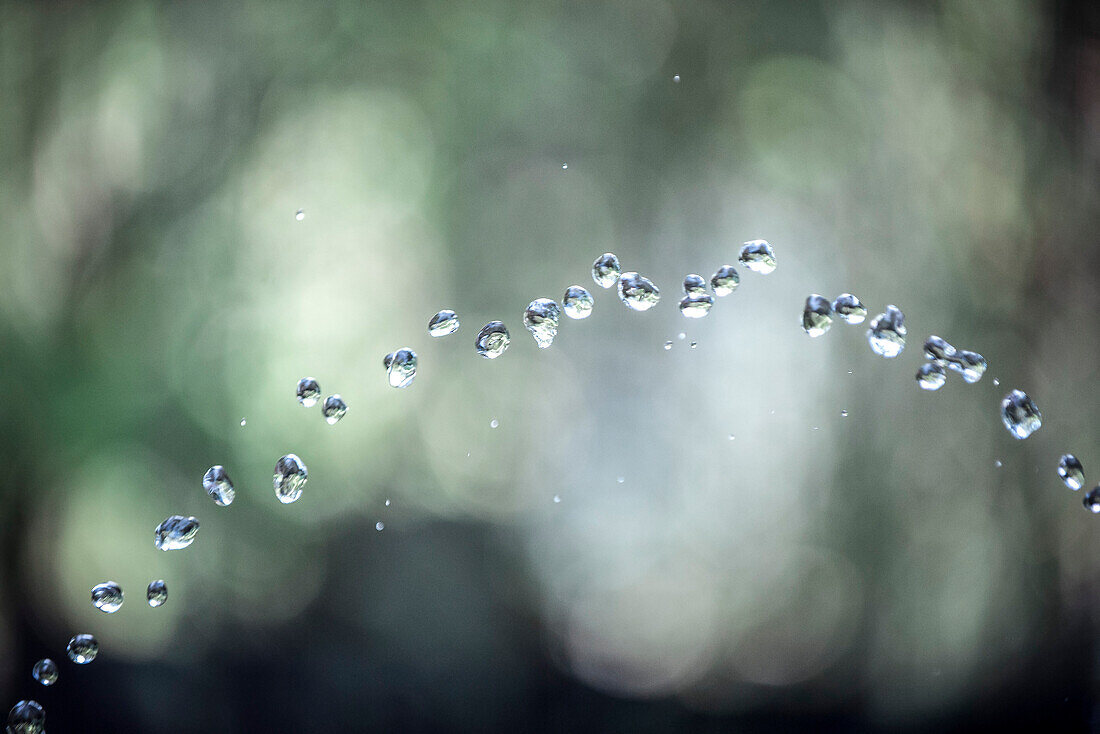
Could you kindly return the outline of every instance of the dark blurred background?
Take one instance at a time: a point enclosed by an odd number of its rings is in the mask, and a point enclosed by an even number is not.
[[[49,732],[630,731],[1086,731],[1100,726],[1100,523],[1056,477],[1058,455],[1077,453],[1092,488],[1100,479],[1100,247],[1100,17],[1095,3],[967,0],[931,2],[535,2],[0,3],[0,371],[2,443],[0,678],[6,698],[42,701]],[[894,361],[872,355],[861,328],[842,325],[812,341],[797,326],[806,294],[856,292],[875,315],[891,302],[906,312],[910,346]],[[768,277],[742,271],[742,286],[698,322],[676,310],[682,276],[734,261],[740,241],[761,237],[775,245],[780,267]],[[592,318],[564,323],[553,347],[539,352],[519,321],[525,304],[577,282],[596,295]],[[991,367],[976,386],[953,377],[939,393],[920,392],[913,378],[929,333],[986,355]],[[591,283],[590,262],[608,249],[660,285],[661,304],[642,315]],[[1022,443],[1000,426],[998,400],[1012,387],[1028,391],[1043,412],[1044,428]],[[295,381],[308,374],[349,402],[347,418],[333,427],[294,400]],[[293,451],[309,465],[311,479],[297,504],[277,503],[269,479],[276,458]],[[163,554],[152,547],[152,527],[171,513],[196,514],[203,526],[191,549]],[[421,372],[408,390],[388,388],[380,360],[401,345],[419,351]],[[474,355],[473,334],[491,318],[511,327],[512,349],[492,363]],[[203,472],[222,463],[238,485],[235,503],[217,508],[200,487]],[[124,586],[127,603],[111,617],[90,606],[90,587],[111,578]],[[75,632],[95,633],[103,649],[92,665],[70,664],[63,647]],[[459,334],[430,340],[425,323],[441,307],[460,313]],[[46,690],[30,678],[31,664],[48,655],[62,666],[59,683]],[[143,589],[155,577],[168,581],[169,603],[150,610]]]

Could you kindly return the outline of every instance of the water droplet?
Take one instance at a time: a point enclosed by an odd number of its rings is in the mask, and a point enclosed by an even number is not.
[[[618,477],[617,478],[617,483],[622,484],[625,482],[625,477],[621,476],[620,476]]]
[[[857,296],[849,293],[843,293],[836,298],[832,304],[833,311],[842,319],[847,323],[851,325],[857,325],[863,323],[867,315],[867,309]]]
[[[739,275],[734,266],[726,264],[722,266],[713,274],[710,282],[715,295],[722,297],[726,296],[734,292],[739,285]]]
[[[562,170],[566,170],[568,169],[568,165],[567,163],[563,163],[562,166]]]
[[[192,544],[200,527],[199,521],[195,517],[176,515],[172,515],[160,523],[155,529],[154,544],[156,548],[165,551],[183,549]]]
[[[999,379],[995,378],[993,380],[993,384],[994,386],[998,386],[1001,384],[1000,383]]]
[[[986,360],[978,353],[966,350],[958,350],[954,358],[948,362],[948,367],[960,373],[966,382],[972,384],[978,382],[984,374],[987,367]]]
[[[553,500],[554,503],[560,503],[562,498],[558,495],[554,495]]]
[[[155,608],[159,607],[166,603],[168,595],[168,590],[164,580],[155,580],[150,582],[147,588],[147,602],[150,607]]]
[[[928,359],[946,365],[948,361],[955,357],[956,350],[952,345],[942,338],[935,335],[930,335],[925,341],[923,346],[924,356]]]
[[[947,377],[946,372],[943,366],[936,362],[926,362],[919,367],[916,375],[916,379],[920,387],[925,390],[934,391],[939,389],[945,384]]]
[[[618,286],[618,293],[620,301],[628,307],[636,311],[645,311],[656,305],[660,298],[659,289],[648,279],[636,272],[630,271],[620,275]]]
[[[592,276],[595,283],[601,287],[606,289],[615,286],[621,274],[621,268],[619,260],[613,253],[605,253],[594,261],[592,268]]]
[[[402,348],[388,354],[384,359],[384,365],[387,371],[387,376],[390,386],[396,388],[405,388],[411,385],[416,375],[418,358],[415,352],[408,348]]]
[[[685,294],[689,295],[697,293],[706,293],[706,282],[704,278],[697,274],[689,274],[684,278],[683,285],[683,290]]]
[[[275,494],[280,501],[285,504],[293,503],[300,498],[304,487],[308,480],[308,469],[298,456],[294,454],[288,454],[281,457],[276,463],[273,476],[273,483]]]
[[[1076,491],[1080,489],[1084,486],[1085,478],[1082,464],[1074,454],[1065,454],[1060,457],[1058,465],[1058,475],[1066,486],[1072,490]]]
[[[492,419],[491,419],[489,424],[491,429],[495,429],[499,427],[499,423],[498,419],[494,418]]]
[[[590,315],[594,305],[594,299],[588,290],[578,285],[572,285],[567,288],[563,297],[562,306],[565,314],[570,318],[578,320],[587,318]]]
[[[318,401],[321,395],[321,390],[317,381],[311,377],[305,377],[300,379],[297,385],[297,398],[299,403],[306,408],[314,406]]]
[[[502,321],[491,321],[480,330],[475,339],[475,347],[478,354],[487,359],[494,359],[499,357],[508,349],[510,342],[510,335]]]
[[[389,507],[391,505],[391,501],[390,499],[386,499],[384,503],[386,507]]]
[[[697,348],[698,343],[696,341],[692,341],[689,345],[690,348],[693,349]]]
[[[762,274],[769,274],[776,269],[777,261],[771,245],[766,240],[752,240],[744,243],[740,249],[739,262],[750,270]]]
[[[997,468],[1001,468],[1003,465],[1001,461],[999,460],[995,460],[994,465]]]
[[[1032,399],[1025,393],[1019,390],[1013,390],[1005,396],[1001,404],[1002,420],[1006,429],[1017,439],[1026,439],[1036,430],[1041,427],[1041,414]]]
[[[673,81],[674,83],[678,83],[682,80],[681,79],[680,75],[674,75],[673,77]]]
[[[550,347],[557,334],[561,311],[557,303],[551,299],[543,298],[538,298],[529,303],[523,314],[523,323],[525,327],[532,335],[539,349],[544,349]]]
[[[1100,513],[1100,484],[1098,486],[1088,491],[1083,498],[1083,503],[1085,507],[1093,513]]]
[[[333,394],[325,399],[322,409],[322,413],[326,421],[329,425],[333,425],[340,421],[347,412],[348,408],[346,403],[339,394]]]
[[[428,326],[428,330],[431,337],[441,337],[455,333],[459,329],[460,323],[455,311],[444,309],[436,313],[430,320]]]
[[[301,221],[305,218],[305,213],[303,209],[298,209],[295,214],[295,218],[297,221]]]
[[[735,435],[733,434],[729,434],[728,439],[728,440],[732,441],[735,440]]]
[[[95,637],[89,634],[77,634],[71,638],[66,649],[68,657],[74,662],[78,664],[86,664],[91,662],[97,657],[99,650],[99,644]]]
[[[888,305],[885,312],[872,319],[867,335],[868,342],[875,353],[885,358],[895,358],[904,350],[907,330],[904,324],[904,315],[896,306]]]
[[[375,526],[376,527],[376,531],[382,531],[385,527],[383,522],[382,521],[378,521]]]
[[[679,303],[679,307],[682,315],[687,318],[704,318],[709,312],[714,303],[714,297],[706,293],[698,293],[684,296]]]
[[[246,425],[246,419],[242,418],[240,422],[240,426],[243,427],[247,426]]]
[[[51,686],[56,682],[59,676],[59,670],[55,662],[48,658],[44,658],[36,662],[32,669],[32,677],[43,686]]]
[[[222,465],[215,465],[208,469],[204,475],[202,482],[204,488],[210,497],[220,506],[226,506],[231,504],[235,497],[235,490],[230,478]]]
[[[34,700],[19,700],[9,712],[6,730],[8,734],[44,734],[45,712],[42,706]]]
[[[832,320],[832,308],[828,300],[819,294],[811,294],[806,300],[801,321],[804,332],[811,337],[817,337],[823,335],[831,328]]]
[[[123,591],[117,583],[112,581],[108,581],[95,585],[91,591],[91,597],[93,605],[102,612],[110,614],[119,610],[123,604],[124,598]]]
[[[672,349],[673,343],[671,340],[664,342],[663,348],[667,351]]]
[[[848,417],[849,414],[848,411],[849,410],[843,409],[841,411],[841,416],[844,417]]]

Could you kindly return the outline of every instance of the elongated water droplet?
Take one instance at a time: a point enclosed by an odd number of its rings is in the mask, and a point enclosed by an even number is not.
[[[159,607],[166,603],[168,596],[168,592],[165,580],[159,579],[150,582],[147,588],[147,602],[150,607],[155,608]]]
[[[155,528],[154,546],[164,551],[183,549],[192,544],[200,527],[199,521],[195,517],[176,515],[172,515],[167,518]]]
[[[297,398],[300,404],[304,407],[312,407],[317,403],[321,395],[321,390],[317,381],[311,377],[304,377],[297,383]]]
[[[578,320],[587,318],[591,313],[594,306],[594,299],[588,290],[578,285],[572,285],[567,288],[563,297],[562,306],[564,312],[569,318]]]
[[[1083,466],[1074,454],[1065,454],[1060,457],[1058,467],[1058,475],[1066,486],[1072,490],[1076,491],[1082,488],[1085,482]]]
[[[956,354],[956,349],[944,339],[935,335],[931,335],[925,340],[923,348],[924,356],[928,359],[946,365],[948,361],[954,358]]]
[[[683,285],[683,290],[686,295],[690,295],[698,293],[706,293],[706,282],[704,278],[697,274],[689,274],[684,278]]]
[[[242,418],[240,422],[240,426],[243,427],[247,426],[246,425],[246,419]]]
[[[524,312],[522,321],[525,327],[532,335],[539,349],[544,349],[550,346],[556,336],[560,320],[561,310],[555,301],[545,298],[538,298],[529,303]]]
[[[86,664],[91,662],[97,657],[99,650],[99,644],[95,637],[89,634],[77,634],[71,638],[66,649],[68,657],[74,662],[78,664]]]
[[[339,394],[334,394],[325,399],[322,409],[322,413],[326,421],[329,425],[333,425],[340,421],[346,413],[348,408],[346,403]]]
[[[957,350],[953,359],[948,360],[948,367],[960,373],[966,382],[972,384],[978,382],[984,374],[987,367],[986,360],[978,353],[966,350]]]
[[[218,506],[229,506],[235,498],[235,490],[231,480],[224,467],[220,465],[216,465],[209,468],[203,476],[203,487]]]
[[[703,318],[708,314],[714,303],[714,297],[704,292],[696,292],[685,296],[680,300],[679,307],[682,315],[687,318]]]
[[[824,334],[831,328],[832,320],[832,307],[827,298],[817,294],[811,294],[806,300],[802,316],[802,328],[807,335],[815,338]]]
[[[1006,429],[1017,439],[1026,439],[1036,430],[1041,427],[1041,414],[1034,402],[1027,394],[1019,390],[1013,390],[1005,396],[1001,404],[1002,420]]]
[[[45,658],[36,662],[32,669],[32,677],[43,686],[51,686],[56,682],[59,676],[59,670],[57,664],[51,659]]]
[[[754,240],[746,242],[740,247],[739,262],[749,269],[760,274],[769,274],[776,269],[777,261],[771,245],[766,240]]]
[[[279,501],[285,504],[293,503],[300,498],[304,487],[308,480],[308,469],[298,456],[291,454],[286,454],[276,462],[273,478],[274,491]]]
[[[478,333],[475,340],[475,347],[478,354],[487,359],[495,359],[502,355],[508,348],[510,343],[510,335],[502,321],[490,321]]]
[[[418,360],[416,353],[408,348],[401,348],[387,355],[384,359],[389,385],[395,388],[405,388],[411,385],[416,375]]]
[[[636,311],[645,311],[651,308],[659,302],[660,296],[659,289],[648,279],[636,272],[630,271],[620,275],[618,286],[618,293],[620,301],[628,307]]]
[[[428,330],[431,337],[440,337],[452,334],[458,330],[460,325],[459,320],[455,312],[451,310],[444,309],[436,313],[430,320],[428,326]]]
[[[895,358],[904,350],[907,330],[904,324],[904,315],[896,306],[888,305],[885,312],[872,319],[867,335],[868,342],[875,353],[885,358]]]
[[[867,309],[857,296],[849,293],[843,293],[834,300],[832,306],[833,311],[842,319],[847,323],[851,325],[857,325],[863,323],[867,315]]]
[[[945,383],[947,378],[946,371],[942,364],[935,362],[926,362],[919,367],[916,375],[916,379],[920,387],[925,390],[934,391],[940,389]]]
[[[739,285],[739,275],[733,265],[723,265],[713,274],[710,282],[713,290],[716,296],[723,297],[733,293]]]
[[[1100,484],[1098,486],[1088,491],[1083,498],[1083,503],[1084,507],[1093,513],[1100,513]]]
[[[124,599],[123,591],[117,583],[112,581],[108,581],[95,585],[91,591],[91,599],[94,606],[101,611],[109,614],[118,611],[122,606]]]
[[[592,276],[595,283],[599,286],[606,289],[615,286],[621,274],[621,268],[618,257],[611,253],[605,253],[594,261],[592,268]]]
[[[41,704],[33,700],[19,700],[9,712],[6,730],[8,734],[45,734],[45,712]]]

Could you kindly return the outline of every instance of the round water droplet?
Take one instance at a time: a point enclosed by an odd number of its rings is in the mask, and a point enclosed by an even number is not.
[[[931,335],[925,340],[923,348],[925,358],[946,365],[948,361],[954,358],[957,350],[944,339],[935,335]]]
[[[226,506],[231,504],[235,497],[235,490],[229,476],[223,466],[215,465],[207,470],[203,478],[203,487],[218,506]]]
[[[123,604],[124,598],[123,591],[117,583],[112,581],[108,581],[95,585],[91,591],[91,597],[93,605],[102,612],[110,614],[119,610]]]
[[[89,634],[77,634],[71,638],[67,646],[67,656],[74,662],[78,664],[86,664],[91,662],[97,657],[99,650],[98,642],[95,637]]]
[[[706,282],[704,278],[697,274],[689,274],[684,278],[683,285],[683,292],[688,295],[706,293]]]
[[[567,163],[563,163],[562,166],[562,170],[566,170],[568,169],[568,165]]]
[[[280,502],[287,504],[297,501],[300,497],[304,487],[308,480],[308,469],[298,456],[290,453],[280,458],[276,463],[273,476],[273,484],[275,493]]]
[[[300,404],[304,407],[312,407],[317,403],[321,395],[321,390],[317,381],[311,377],[306,377],[299,380],[297,387],[297,398]]]
[[[562,303],[562,307],[566,316],[573,319],[585,319],[590,315],[594,305],[594,299],[588,290],[578,285],[572,285],[566,289]]]
[[[617,483],[622,484],[625,482],[625,477],[621,476],[620,476],[618,477],[617,478]]]
[[[532,335],[539,349],[544,349],[550,347],[556,335],[560,321],[561,309],[555,301],[545,298],[538,298],[529,303],[524,312],[522,321],[525,327]]]
[[[760,274],[769,274],[776,269],[777,261],[771,245],[766,240],[754,240],[746,242],[740,247],[739,262],[749,269]]]
[[[842,409],[841,414],[842,417],[848,417],[849,414],[847,410],[846,409]]]
[[[1005,396],[1001,404],[1001,410],[1002,420],[1006,429],[1016,438],[1022,440],[1027,438],[1036,430],[1041,427],[1041,414],[1034,402],[1027,394],[1019,390],[1013,390]]]
[[[451,310],[445,309],[436,313],[430,320],[428,326],[428,330],[431,337],[440,337],[452,334],[458,330],[460,325],[459,320],[455,312]]]
[[[1088,491],[1083,498],[1083,503],[1084,507],[1093,513],[1100,513],[1100,484],[1098,486]]]
[[[1060,457],[1058,465],[1058,475],[1066,486],[1072,490],[1076,491],[1080,489],[1084,486],[1085,478],[1082,464],[1074,454],[1065,454]]]
[[[896,306],[888,305],[885,312],[872,319],[867,335],[868,342],[875,353],[885,358],[895,358],[904,350],[907,330],[904,324],[904,315]]]
[[[33,700],[19,700],[9,712],[6,730],[7,734],[45,734],[45,711],[39,703]]]
[[[553,500],[554,503],[560,503],[562,498],[558,495],[554,495]]]
[[[155,529],[154,544],[156,548],[165,551],[183,549],[191,545],[195,538],[200,526],[199,522],[195,517],[176,515],[172,515],[160,523]]]
[[[681,341],[686,339],[686,334],[685,332],[682,332],[678,333],[677,338]]]
[[[978,382],[984,374],[987,367],[986,360],[978,353],[966,350],[957,350],[954,358],[949,360],[948,367],[961,374],[966,382],[972,384]]]
[[[999,460],[995,460],[994,465],[997,468],[1001,468],[1003,465],[1001,461]]]
[[[682,80],[681,79],[680,75],[674,75],[673,77],[673,81],[674,83],[678,83]]]
[[[916,379],[920,387],[925,390],[934,391],[940,389],[945,383],[947,378],[946,371],[941,364],[934,362],[926,362],[919,367],[916,375]]]
[[[815,338],[824,334],[831,328],[832,320],[832,308],[828,300],[819,294],[812,294],[806,298],[801,322],[804,332],[811,337]]]
[[[716,296],[723,297],[733,293],[739,285],[739,275],[733,265],[723,265],[713,274],[710,283],[713,290]]]
[[[1000,386],[1000,382],[999,379],[995,378],[993,380],[993,385],[996,386]]]
[[[681,314],[687,318],[704,318],[709,312],[714,303],[714,297],[704,292],[684,296],[680,301],[679,306]]]
[[[392,388],[405,388],[411,385],[416,375],[418,359],[416,353],[408,348],[401,348],[387,355],[384,359],[384,364],[387,371],[388,382]]]
[[[605,253],[594,261],[592,268],[592,276],[595,283],[599,286],[606,289],[615,286],[621,274],[621,268],[619,260],[613,253]]]
[[[735,440],[735,435],[733,434],[729,434],[728,439],[728,440],[732,441]]]
[[[502,321],[490,321],[478,333],[475,340],[475,347],[478,354],[487,359],[495,359],[502,355],[509,347],[510,335]]]
[[[673,343],[671,340],[664,342],[663,348],[667,351],[672,349]]]
[[[690,349],[696,349],[698,345],[699,344],[695,341],[691,341],[689,345]]]
[[[867,315],[867,309],[857,296],[849,293],[844,293],[835,298],[832,304],[832,309],[836,314],[839,317],[849,324],[856,325],[863,323]]]
[[[243,427],[247,426],[246,425],[246,419],[242,418],[240,422],[240,426]]]
[[[35,663],[32,669],[32,677],[43,686],[51,686],[56,682],[59,676],[59,669],[55,662],[48,658],[44,658]]]
[[[385,527],[383,522],[379,521],[378,521],[375,526],[377,531],[382,531]]]
[[[618,284],[618,293],[620,301],[628,307],[636,311],[645,311],[656,305],[660,298],[659,289],[648,279],[634,271],[629,271],[620,276]]]
[[[491,429],[495,429],[499,427],[499,422],[496,418],[492,418],[494,419],[491,419],[489,424]]]
[[[339,394],[334,394],[325,399],[322,409],[322,413],[326,421],[329,425],[333,425],[340,421],[347,412],[348,408],[346,403]]]
[[[303,209],[298,209],[295,214],[295,218],[297,221],[301,221],[305,218],[305,213]]]
[[[150,582],[147,588],[147,602],[150,607],[155,608],[159,607],[166,603],[168,596],[168,592],[165,580],[159,579]]]

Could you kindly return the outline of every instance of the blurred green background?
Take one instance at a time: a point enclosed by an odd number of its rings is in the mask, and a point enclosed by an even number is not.
[[[510,2],[0,3],[0,380],[4,453],[0,673],[9,702],[32,696],[46,706],[51,731],[334,731],[941,730],[1024,724],[1085,731],[1094,720],[1100,674],[1100,527],[1054,472],[1060,453],[1080,456],[1091,488],[1100,480],[1098,174],[1100,151],[1100,20],[1091,4],[1024,0],[912,2]],[[856,292],[874,315],[891,302],[905,311],[910,345],[896,361],[872,355],[861,328],[842,325],[812,341],[797,326],[806,295]],[[780,268],[767,278],[742,270],[742,286],[697,323],[676,310],[682,276],[734,262],[740,241],[762,237],[774,244]],[[913,381],[924,337],[935,333],[990,360],[985,379],[924,394]],[[553,347],[540,352],[520,324],[524,305],[578,283],[597,301],[590,319],[564,323]],[[642,315],[591,283],[589,264],[607,250],[661,286],[660,306]],[[1043,412],[1044,428],[1023,443],[1000,427],[998,400],[1012,387],[1028,391]],[[276,458],[293,451],[307,463],[311,478],[299,503],[277,503],[269,480]],[[152,527],[171,513],[196,514],[203,528],[189,550],[163,554],[152,547]],[[308,374],[350,404],[337,426],[294,401],[294,383]],[[420,353],[420,374],[406,391],[387,387],[381,357],[402,345]],[[493,363],[475,356],[473,335],[493,318],[510,326],[513,347]],[[232,507],[216,508],[200,484],[211,464],[225,464],[239,491]],[[110,578],[127,590],[126,606],[109,617],[90,606],[90,587]],[[63,645],[77,631],[96,634],[103,652],[91,666],[70,665]],[[32,662],[47,655],[62,663],[59,684],[44,690],[29,678]],[[459,312],[458,334],[430,340],[426,320],[442,307]],[[146,608],[143,589],[155,577],[168,581],[168,604]]]

